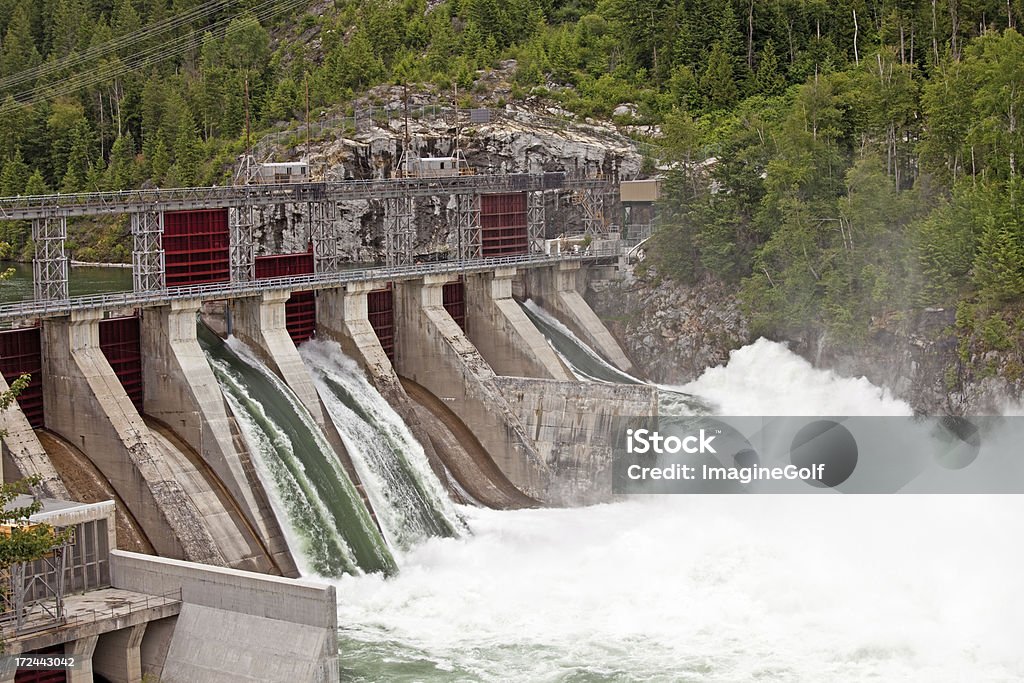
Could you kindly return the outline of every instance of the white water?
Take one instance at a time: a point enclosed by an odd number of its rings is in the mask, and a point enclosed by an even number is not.
[[[394,578],[346,577],[338,582],[342,667],[354,680],[693,681],[1017,681],[1024,678],[1024,657],[1018,641],[1024,630],[1024,590],[1020,579],[1024,525],[1024,499],[1016,496],[665,496],[572,510],[465,511],[475,535],[460,539],[434,539],[403,556],[401,573]],[[910,409],[867,383],[816,370],[779,345],[761,341],[734,353],[727,367],[712,369],[685,388],[730,414],[906,414]]]
[[[284,445],[291,450],[291,444],[286,434],[279,429],[272,433],[262,427],[260,423],[272,425],[272,421],[264,413],[259,423],[252,411],[262,410],[261,402],[246,391],[242,382],[227,364],[211,357],[207,358],[221,381],[230,383],[235,391],[225,391],[224,396],[237,422],[248,451],[251,455],[258,476],[280,525],[291,554],[301,574],[307,576],[314,574],[308,559],[313,553],[308,532],[303,531],[303,523],[318,517],[325,518],[327,514],[321,501],[307,499],[303,494],[299,484],[281,461],[271,455],[275,450],[275,443]],[[354,558],[349,554],[345,561],[355,564]]]
[[[397,413],[367,380],[357,363],[346,356],[335,341],[308,341],[301,346],[300,355],[312,375],[320,396],[345,445],[388,541],[392,547],[406,549],[430,536],[455,534],[465,526],[447,493],[431,469],[424,450]],[[358,414],[338,396],[332,384],[343,389],[358,405],[363,414]]]
[[[304,574],[336,576],[345,571],[357,572],[369,556],[361,558],[348,540],[362,533],[368,536],[367,544],[376,545],[372,536],[376,531],[356,492],[336,458],[327,456],[332,450],[313,419],[287,386],[261,363],[244,344],[232,337],[226,343],[238,360],[228,360],[228,356],[208,348],[206,353],[248,448],[300,571]],[[263,378],[272,389],[262,396],[253,395],[242,371],[243,367]],[[270,414],[269,406],[276,401],[288,405],[286,411],[296,422],[290,431]],[[377,537],[376,557],[369,559],[374,567],[388,566],[391,561],[381,539]]]

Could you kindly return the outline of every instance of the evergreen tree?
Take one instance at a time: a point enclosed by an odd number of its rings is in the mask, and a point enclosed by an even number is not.
[[[0,50],[0,73],[6,76],[15,74],[38,66],[42,61],[39,52],[36,47],[26,3],[19,3],[13,14]]]
[[[22,157],[20,149],[15,149],[14,153],[10,155],[0,171],[0,192],[5,196],[11,196],[22,195],[29,177],[29,170]]]
[[[32,196],[45,195],[53,192],[46,182],[43,174],[38,168],[33,171],[26,184],[24,193],[28,196]]]
[[[768,38],[759,54],[754,79],[753,92],[769,95],[778,95],[785,87],[785,79],[779,72],[778,61],[775,53],[775,49],[772,41]]]
[[[713,47],[708,59],[707,67],[701,79],[700,86],[702,96],[708,109],[717,110],[729,108],[737,101],[739,94],[734,77],[733,68],[733,58],[726,50],[722,43],[716,42]]]
[[[135,156],[134,141],[130,135],[122,135],[115,141],[111,150],[110,159],[106,171],[105,184],[107,188],[113,190],[128,189],[133,185],[135,173]]]

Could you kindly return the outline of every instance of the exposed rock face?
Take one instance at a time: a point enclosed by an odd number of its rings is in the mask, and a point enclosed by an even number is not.
[[[628,277],[620,281],[592,281],[586,294],[587,300],[624,347],[627,354],[643,371],[644,376],[659,383],[681,384],[695,379],[707,368],[727,362],[730,351],[751,341],[746,321],[732,292],[722,283],[707,279],[692,288],[651,275],[643,279]]]
[[[490,123],[468,124],[463,112],[460,129],[455,127],[453,113],[428,108],[422,118],[409,118],[408,136],[413,157],[444,157],[456,154],[456,144],[475,173],[536,173],[558,171],[610,178],[635,178],[640,172],[642,157],[631,140],[606,123],[572,124],[537,106],[531,109],[510,106],[492,110]],[[406,134],[402,88],[382,88],[374,93],[385,105],[376,105],[373,116],[351,120],[354,126],[340,126],[328,131],[327,140],[310,145],[310,166],[314,173],[338,180],[391,178],[401,162]],[[381,260],[384,248],[380,236],[384,218],[383,202],[372,200],[341,205],[343,234],[339,241],[339,253],[351,260]],[[258,254],[305,252],[309,238],[306,206],[272,207],[257,213]],[[455,202],[451,195],[414,199],[413,220],[417,235],[413,250],[421,257],[454,249]],[[552,200],[547,204],[546,218],[549,238],[581,225],[581,212],[563,195],[557,204]],[[277,160],[297,159],[304,155],[304,143],[294,147],[279,149]],[[410,98],[410,108],[431,103],[425,95]],[[608,209],[609,222],[616,222],[617,208]]]
[[[954,332],[955,312],[948,309],[927,309],[895,324],[876,329],[865,344],[852,350],[811,329],[799,339],[779,340],[820,368],[831,369],[844,376],[863,376],[873,383],[887,388],[922,414],[1000,414],[1021,400],[1024,383],[1013,367],[1017,360],[1010,352],[972,352],[965,364],[958,351],[958,340]],[[658,382],[673,384],[685,383],[699,376],[706,368],[728,362],[728,352],[753,340],[732,290],[710,278],[692,287],[654,277],[639,279],[628,276],[621,281],[591,281],[586,297],[646,377]]]

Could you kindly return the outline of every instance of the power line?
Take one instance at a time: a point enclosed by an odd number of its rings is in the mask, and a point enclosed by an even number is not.
[[[35,81],[42,77],[81,65],[127,48],[135,44],[202,19],[223,9],[237,0],[210,0],[184,13],[164,20],[90,48],[80,53],[76,52],[63,57],[45,62],[37,66],[0,78],[0,89],[6,89],[28,82]]]
[[[221,19],[210,25],[203,33],[191,32],[165,43],[153,46],[127,56],[120,65],[109,69],[98,69],[74,74],[52,83],[30,89],[13,95],[14,103],[0,104],[0,115],[21,106],[32,106],[46,100],[55,99],[116,78],[174,57],[183,55],[199,46],[205,33],[210,32],[217,38],[223,38],[231,21],[243,14],[237,13]],[[249,13],[262,24],[266,20],[291,11],[309,2],[309,0],[266,0]]]

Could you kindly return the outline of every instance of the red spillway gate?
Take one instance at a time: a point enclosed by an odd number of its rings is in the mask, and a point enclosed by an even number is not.
[[[461,275],[457,281],[444,284],[442,290],[444,308],[464,332],[466,328],[465,323],[465,289],[464,280]]]
[[[100,320],[99,327],[100,348],[128,396],[139,413],[143,412],[144,390],[140,338],[140,317],[136,316],[113,318]]]
[[[286,304],[286,327],[294,343],[299,344],[309,339],[314,335],[316,323],[316,310],[315,297],[313,291],[297,291],[292,293]],[[255,279],[265,279],[313,273],[314,268],[312,251],[302,253],[265,256],[255,258]]]
[[[168,212],[164,213],[164,227],[163,242],[166,270],[166,286],[171,287],[206,283],[225,282],[230,279],[230,242],[227,209],[212,209]]]
[[[486,194],[481,196],[481,212],[480,216],[482,257],[495,257],[526,254],[529,248],[527,209],[527,193],[508,193],[506,194]]]
[[[38,429],[44,426],[43,380],[40,331],[40,327],[29,327],[0,332],[0,372],[9,385],[23,374],[31,375],[31,382],[17,397],[17,402],[32,427]]]
[[[367,293],[367,301],[368,319],[379,341],[389,360],[394,364],[395,356],[395,341],[393,295],[392,286],[390,282],[386,289],[372,291]]]

